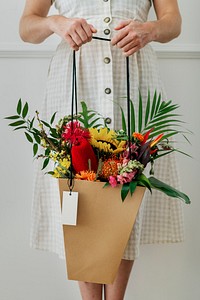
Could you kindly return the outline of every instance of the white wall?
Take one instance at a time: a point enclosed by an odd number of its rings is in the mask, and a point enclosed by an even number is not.
[[[40,107],[43,96],[47,71],[49,62],[49,50],[53,49],[57,39],[52,39],[44,45],[33,46],[25,45],[19,40],[17,30],[19,16],[22,10],[24,0],[8,0],[0,5],[1,20],[0,33],[0,106],[1,121],[0,164],[1,168],[0,177],[1,196],[0,203],[0,276],[1,294],[0,299],[5,300],[53,300],[80,299],[79,293],[76,283],[65,279],[66,275],[64,262],[58,259],[55,255],[34,250],[29,248],[29,236],[33,163],[30,146],[20,133],[13,134],[3,117],[14,113],[17,101],[20,96],[24,101],[28,100],[33,110]],[[166,87],[168,94],[176,102],[181,103],[181,111],[189,127],[194,133],[191,137],[192,146],[183,145],[184,149],[192,154],[195,159],[189,159],[179,155],[179,164],[181,175],[181,180],[184,191],[191,196],[192,204],[188,206],[184,206],[186,230],[186,240],[183,244],[167,245],[146,245],[141,247],[141,256],[136,262],[131,276],[126,298],[128,300],[138,299],[157,300],[184,300],[200,298],[200,289],[199,285],[200,271],[199,255],[200,251],[200,235],[198,231],[200,227],[199,215],[200,205],[198,191],[199,179],[198,175],[200,146],[199,142],[200,132],[199,109],[200,89],[200,37],[199,33],[200,21],[198,14],[200,10],[200,4],[198,0],[188,1],[182,0],[180,4],[183,17],[183,33],[181,38],[168,45],[164,46],[165,52],[158,51],[161,75]]]

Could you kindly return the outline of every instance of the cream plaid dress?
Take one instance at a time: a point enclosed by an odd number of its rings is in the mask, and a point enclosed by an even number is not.
[[[125,59],[120,50],[111,46],[110,42],[95,40],[85,45],[76,53],[77,63],[78,95],[79,102],[84,99],[90,108],[96,110],[104,116],[112,119],[112,127],[119,128],[121,119],[117,103],[125,108],[126,102],[126,92]],[[139,254],[139,243],[159,243],[178,242],[183,240],[183,219],[181,203],[177,200],[167,198],[162,193],[154,191],[152,196],[147,192],[139,212],[123,257],[130,260],[136,258]],[[64,247],[60,213],[60,202],[57,181],[49,175],[44,175],[41,170],[41,166],[37,165],[36,170],[33,205],[32,209],[31,242],[32,247],[57,253],[60,257],[64,257]],[[113,28],[123,19],[132,19],[142,22],[146,21],[151,4],[149,0],[55,0],[55,6],[61,15],[71,18],[84,18],[98,30],[96,37],[112,38],[115,33]],[[48,75],[46,94],[43,109],[43,118],[49,120],[51,115],[57,110],[57,119],[70,113],[71,97],[72,51],[65,41],[61,41],[55,54],[52,58]],[[156,88],[163,96],[163,100],[165,99],[157,68],[156,58],[151,46],[149,44],[130,58],[131,97],[136,103],[139,89],[145,102],[149,90],[152,96]],[[160,160],[159,164],[156,163],[155,176],[173,186],[177,184],[176,160],[172,154]]]

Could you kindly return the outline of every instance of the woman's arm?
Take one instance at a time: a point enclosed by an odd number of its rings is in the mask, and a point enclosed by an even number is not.
[[[180,34],[181,30],[181,17],[178,6],[177,0],[155,0],[153,1],[157,19],[156,21],[150,21],[143,23],[137,21],[129,20],[124,20],[115,28],[118,32],[112,40],[112,44],[122,49],[123,53],[128,57],[142,48],[147,44],[152,41],[163,43],[168,42],[176,37]]]
[[[67,18],[63,16],[55,15],[51,16],[47,16],[51,5],[51,0],[26,0],[26,3],[23,14],[20,21],[19,29],[20,35],[23,41],[33,43],[41,43],[52,34],[55,33],[63,39],[65,39],[74,50],[78,50],[83,44],[89,42],[92,38],[92,34],[96,32],[96,29],[92,25],[87,23],[84,19]]]

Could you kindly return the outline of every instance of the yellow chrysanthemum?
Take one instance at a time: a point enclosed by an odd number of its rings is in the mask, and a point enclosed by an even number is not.
[[[63,177],[63,175],[65,175],[70,166],[70,157],[68,156],[67,158],[61,159],[60,159],[58,163],[59,163],[57,167],[54,170],[54,172],[53,177],[58,178]]]
[[[102,149],[102,151],[111,153],[116,154],[124,151],[125,149],[126,142],[124,141],[120,141],[116,139],[115,140],[116,134],[114,130],[109,130],[106,128],[102,128],[98,130],[99,129],[94,128],[90,128],[89,131],[90,131],[91,137],[90,143],[93,147],[97,148],[101,151]]]

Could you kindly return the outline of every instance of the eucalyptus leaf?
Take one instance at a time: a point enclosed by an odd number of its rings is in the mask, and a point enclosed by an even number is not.
[[[20,98],[17,105],[17,112],[20,116],[22,108],[22,102]]]
[[[27,139],[30,143],[33,143],[33,138],[26,132],[25,131],[25,135]]]
[[[55,117],[57,113],[56,111],[52,116],[50,122],[51,126],[52,125],[55,119]]]
[[[42,170],[46,168],[49,163],[50,159],[51,158],[46,158],[44,161],[42,168]]]
[[[28,111],[28,103],[26,102],[23,108],[22,112],[22,116],[24,119],[27,115]]]
[[[10,123],[9,126],[11,126],[15,127],[19,126],[26,123],[25,122],[24,120],[19,120],[21,121],[17,121],[13,123]]]
[[[12,115],[14,116],[5,117],[4,119],[12,120],[15,119],[19,119],[21,117],[18,115]]]
[[[33,144],[33,156],[35,156],[37,154],[38,150],[38,144]]]

